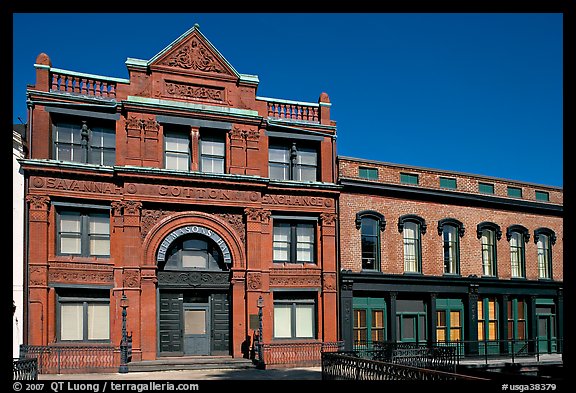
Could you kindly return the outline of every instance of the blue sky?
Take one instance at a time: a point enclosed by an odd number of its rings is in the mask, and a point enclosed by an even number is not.
[[[239,72],[258,75],[260,80],[257,96],[316,102],[321,92],[327,92],[332,102],[331,117],[338,122],[338,155],[446,170],[458,171],[554,186],[563,186],[563,17],[557,13],[419,13],[235,14],[167,14],[160,13],[124,14],[29,14],[13,14],[13,123],[26,119],[26,84],[35,84],[34,60],[41,51],[51,56],[52,67],[127,79],[126,57],[149,59],[198,22],[201,31]]]

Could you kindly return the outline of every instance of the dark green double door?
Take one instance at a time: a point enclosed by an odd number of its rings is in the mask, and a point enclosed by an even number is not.
[[[230,353],[230,326],[229,299],[227,293],[209,293],[205,291],[161,291],[159,302],[159,354],[166,356],[199,355],[226,355]]]

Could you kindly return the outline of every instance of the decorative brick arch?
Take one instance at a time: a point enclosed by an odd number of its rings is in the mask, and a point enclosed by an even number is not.
[[[146,236],[143,243],[144,257],[144,266],[156,266],[156,258],[158,250],[163,240],[173,231],[179,228],[193,225],[202,226],[213,231],[221,237],[227,245],[231,255],[232,261],[231,269],[245,268],[245,254],[242,243],[233,228],[225,221],[216,216],[200,212],[183,212],[173,214],[162,219],[153,226]]]

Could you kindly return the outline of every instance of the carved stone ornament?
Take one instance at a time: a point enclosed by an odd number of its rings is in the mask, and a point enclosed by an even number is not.
[[[135,130],[139,130],[143,128],[143,121],[133,116],[130,116],[126,121],[126,129]]]
[[[249,130],[246,135],[246,139],[252,141],[258,141],[260,137],[260,131],[258,130]]]
[[[50,198],[48,196],[38,195],[30,195],[26,196],[26,201],[30,204],[30,208],[36,210],[47,210],[48,206],[50,202]]]
[[[142,207],[142,203],[137,201],[124,201],[124,214],[131,215],[139,215],[141,207]]]
[[[125,270],[124,273],[124,286],[128,288],[136,288],[140,287],[140,275],[138,271],[134,270]]]
[[[143,122],[145,131],[149,131],[158,132],[160,128],[160,126],[158,122],[154,119],[148,119]]]
[[[257,273],[249,272],[247,278],[247,282],[248,288],[252,290],[256,290],[261,289],[262,285],[262,282],[261,273]]]
[[[229,286],[229,272],[199,272],[195,271],[187,272],[182,272],[160,271],[158,274],[158,281],[160,286],[169,287],[178,287],[182,288],[191,287],[225,288]]]
[[[230,131],[229,134],[231,139],[235,140],[239,140],[245,138],[247,132],[239,127],[238,126],[234,126]]]
[[[328,213],[321,213],[320,217],[322,221],[322,225],[325,226],[331,226],[335,224],[337,218],[336,214]]]
[[[213,73],[224,73],[225,71],[221,64],[217,61],[208,49],[196,38],[192,38],[189,42],[185,43],[174,55],[165,60],[163,64],[175,67]]]
[[[57,282],[72,283],[76,282],[85,283],[109,283],[113,282],[113,271],[89,271],[67,270],[52,270],[52,268],[49,272],[49,282]]]
[[[245,227],[242,215],[238,214],[224,213],[217,213],[216,215],[223,219],[231,225],[234,230],[238,235],[243,245],[245,242]]]

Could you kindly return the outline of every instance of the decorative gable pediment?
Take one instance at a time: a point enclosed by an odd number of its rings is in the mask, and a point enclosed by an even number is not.
[[[181,74],[192,74],[227,79],[238,79],[240,75],[199,30],[198,24],[177,39],[151,59],[148,63],[151,69],[156,69]]]

